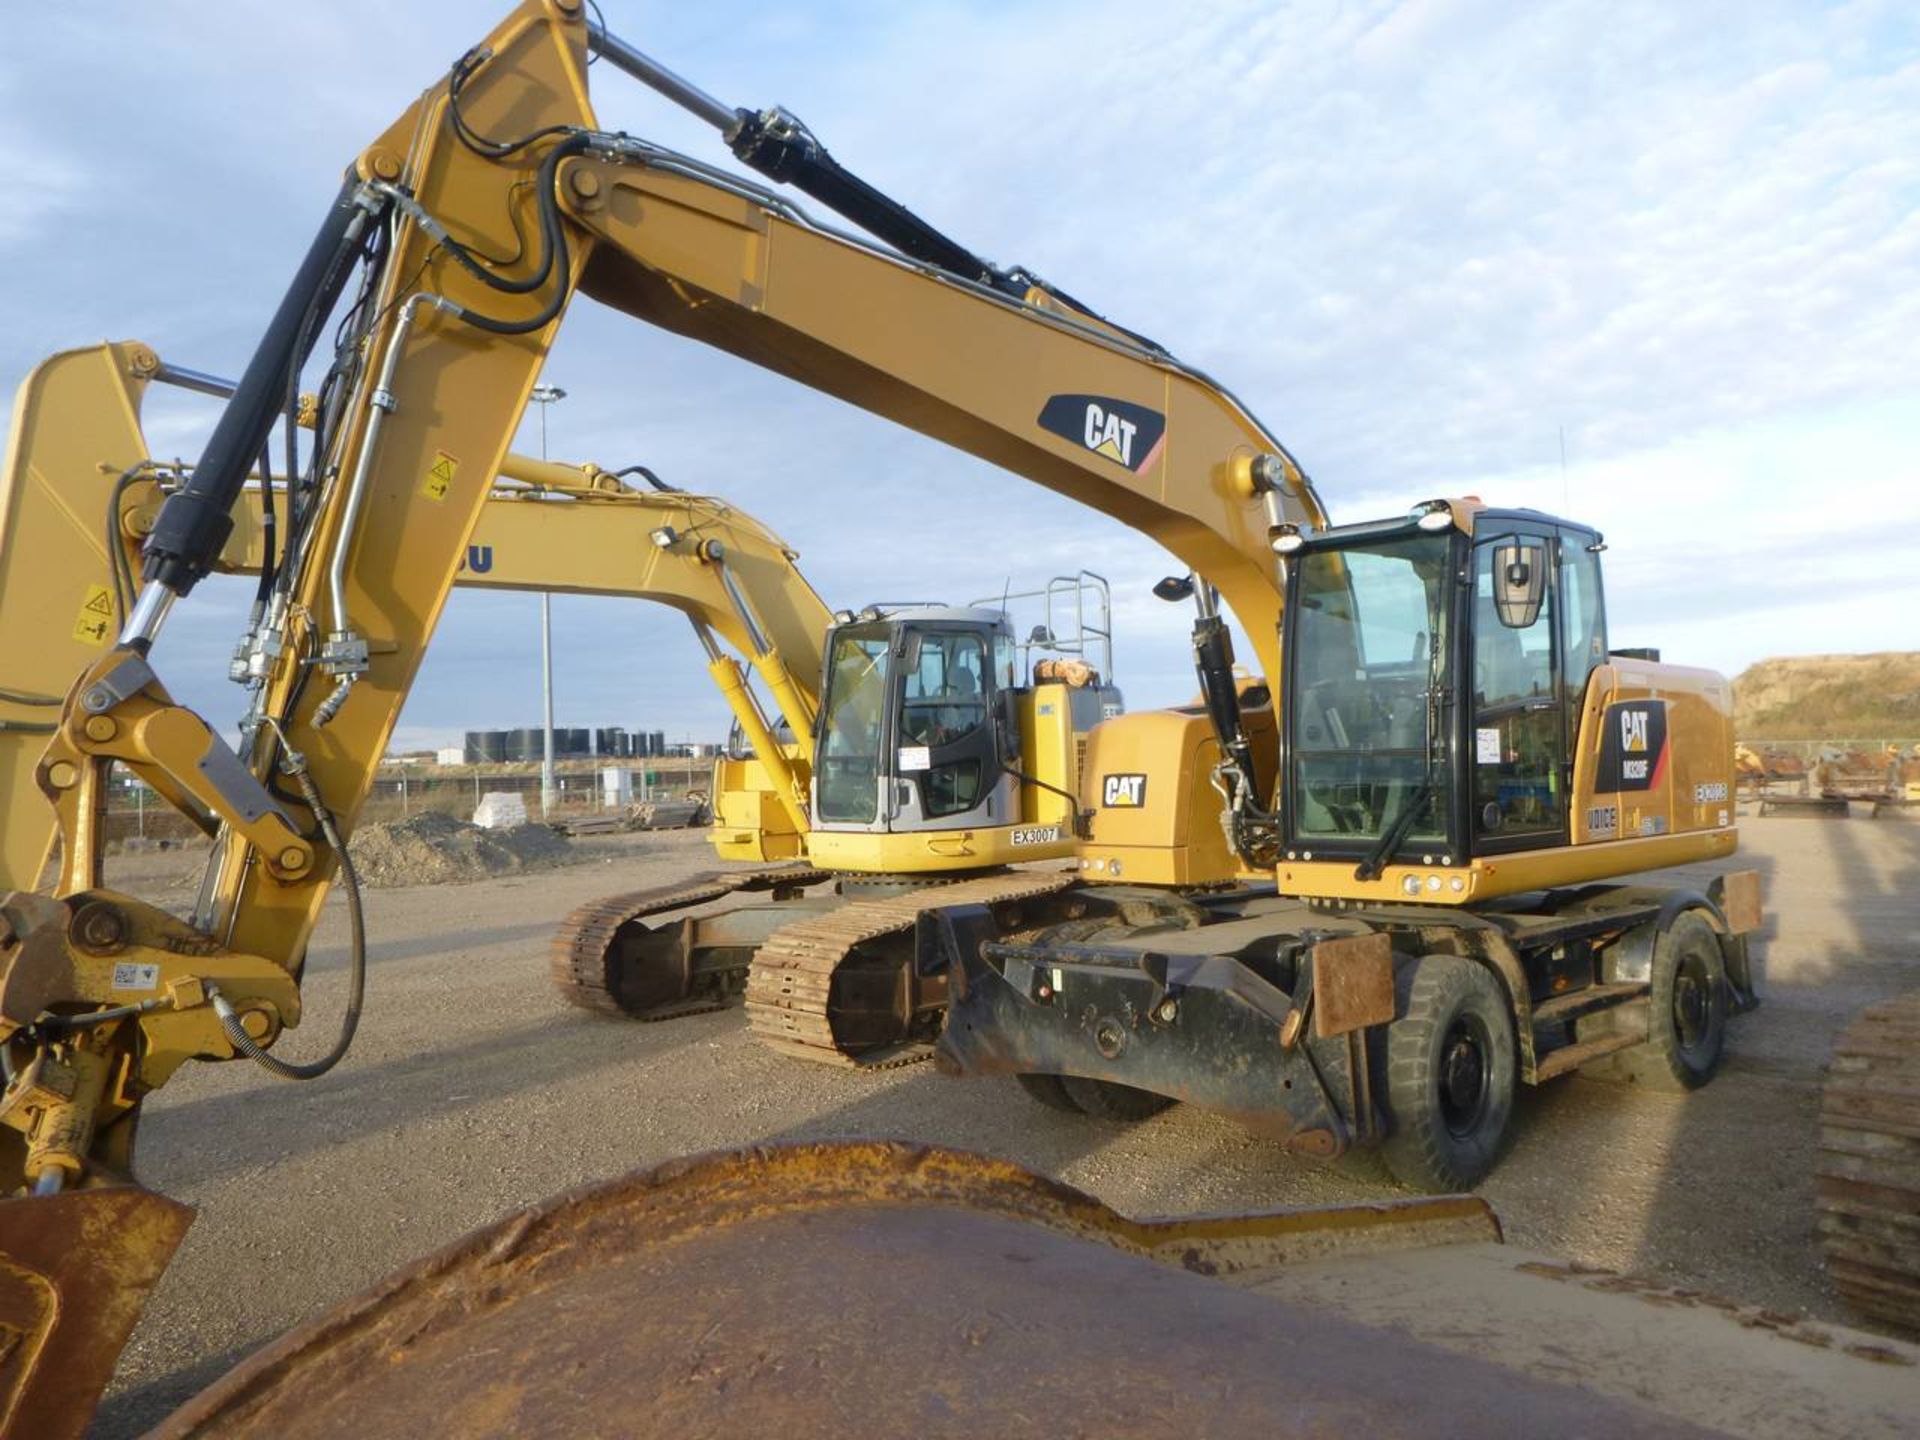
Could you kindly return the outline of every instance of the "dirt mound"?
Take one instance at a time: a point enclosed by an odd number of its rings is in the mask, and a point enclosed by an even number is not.
[[[463,881],[563,864],[573,857],[569,841],[542,825],[527,825],[498,830],[483,829],[438,812],[426,812],[400,821],[370,824],[359,829],[349,840],[349,850],[363,884],[379,888]]]
[[[1900,738],[1920,733],[1920,652],[1885,652],[1853,655],[1816,655],[1767,659],[1747,668],[1734,682],[1737,725],[1742,735],[1769,740],[1841,737]]]

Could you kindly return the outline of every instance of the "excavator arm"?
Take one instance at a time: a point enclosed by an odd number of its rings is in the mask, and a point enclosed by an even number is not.
[[[179,1225],[167,1203],[128,1188],[140,1100],[189,1058],[249,1057],[285,1079],[323,1075],[346,1051],[358,1009],[366,943],[346,843],[568,303],[576,291],[859,405],[1076,499],[1157,539],[1208,581],[1241,620],[1267,673],[1276,673],[1280,590],[1271,542],[1286,528],[1325,520],[1306,477],[1274,438],[1218,384],[1018,271],[968,265],[931,244],[929,228],[899,206],[882,216],[786,117],[712,114],[749,161],[787,172],[900,250],[827,227],[759,185],[597,125],[587,92],[589,29],[581,0],[526,0],[355,159],[198,462],[180,474],[143,541],[141,574],[115,580],[116,636],[93,652],[55,712],[51,688],[16,692],[0,715],[54,727],[32,771],[61,835],[53,896],[13,893],[0,906],[0,1039],[9,1081],[0,1103],[0,1191],[30,1188],[41,1200],[0,1201],[0,1224],[18,1253],[56,1254],[70,1271],[42,1267],[18,1323],[3,1424],[9,1434],[48,1416],[46,1397],[97,1387]],[[242,655],[257,682],[237,750],[168,694],[148,655],[172,605],[222,564],[239,502],[285,419],[284,506]],[[121,765],[218,836],[206,883],[186,920],[104,887],[101,861],[108,776]],[[345,873],[352,930],[352,1001],[332,1049],[303,1064],[269,1053],[296,1020],[306,944],[335,873]],[[59,1294],[85,1289],[86,1237],[113,1223],[151,1238],[104,1283],[118,1307],[96,1316]],[[323,335],[334,335],[304,456],[292,425],[303,372]],[[657,84],[664,73],[603,32],[593,35],[602,57]],[[145,457],[131,452],[85,457],[134,469]],[[146,1196],[148,1221],[127,1222]]]
[[[659,485],[641,488],[595,465],[574,466],[510,453],[496,478],[455,579],[459,588],[551,591],[653,601],[685,613],[705,653],[711,674],[765,767],[790,822],[804,834],[807,776],[829,609],[798,569],[796,552],[769,527],[722,499]],[[61,690],[110,639],[117,621],[109,536],[133,566],[176,476],[142,464],[150,453],[139,418],[146,387],[191,379],[193,388],[225,394],[232,383],[166,365],[144,344],[120,342],[52,356],[22,383],[0,501],[0,653],[9,656],[0,690],[0,888],[32,889],[52,846],[53,817],[30,782]],[[287,514],[286,489],[248,487],[233,510],[234,527],[215,567],[218,572],[259,576],[273,543],[265,514]],[[793,757],[778,743],[735,655],[744,656],[792,734]],[[246,655],[236,655],[233,678],[244,681]]]

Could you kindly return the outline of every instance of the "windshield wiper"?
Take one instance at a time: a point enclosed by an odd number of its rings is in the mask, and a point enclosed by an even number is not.
[[[1429,766],[1425,777],[1417,787],[1409,792],[1396,814],[1392,823],[1382,834],[1378,842],[1356,868],[1354,877],[1362,882],[1376,880],[1384,868],[1385,862],[1404,840],[1420,812],[1437,788],[1433,767]]]

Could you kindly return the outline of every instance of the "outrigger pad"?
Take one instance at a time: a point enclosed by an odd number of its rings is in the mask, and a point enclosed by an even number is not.
[[[150,1290],[166,1268],[193,1219],[194,1209],[137,1186],[125,1185],[0,1201],[0,1436],[34,1436],[38,1440],[77,1440],[84,1432]]]

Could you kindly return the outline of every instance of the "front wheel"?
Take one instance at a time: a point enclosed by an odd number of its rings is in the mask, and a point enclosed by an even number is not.
[[[1386,1028],[1387,1100],[1391,1132],[1382,1149],[1389,1168],[1402,1183],[1429,1192],[1467,1190],[1486,1177],[1497,1160],[1512,1111],[1517,1074],[1516,1049],[1510,1007],[1499,981],[1476,961],[1452,955],[1426,955],[1396,967],[1397,1019]]]

